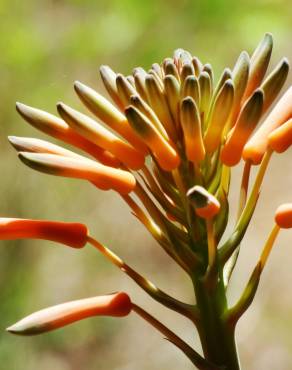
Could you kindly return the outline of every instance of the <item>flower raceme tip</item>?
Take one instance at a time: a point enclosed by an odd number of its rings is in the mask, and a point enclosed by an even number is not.
[[[74,89],[80,100],[94,116],[94,119],[62,103],[57,104],[58,116],[18,103],[17,110],[26,121],[39,130],[55,139],[82,151],[85,155],[43,140],[10,136],[9,141],[19,153],[19,158],[31,168],[48,174],[86,180],[103,190],[115,190],[132,212],[170,257],[191,277],[195,289],[196,305],[188,305],[165,293],[127,264],[112,251],[88,235],[86,226],[76,227],[75,234],[69,229],[56,228],[43,221],[10,219],[6,226],[0,224],[0,239],[35,238],[52,240],[79,248],[89,242],[112,263],[131,278],[156,301],[192,320],[203,334],[202,346],[205,359],[157,320],[122,295],[125,303],[113,311],[110,295],[102,301],[97,297],[56,306],[32,315],[7,329],[12,332],[22,334],[34,334],[51,330],[88,316],[117,313],[124,307],[123,315],[132,309],[157,329],[184,352],[198,369],[240,368],[233,342],[234,325],[251,303],[256,292],[261,274],[280,228],[291,228],[291,204],[281,206],[276,212],[274,227],[265,245],[260,259],[242,296],[234,308],[229,308],[226,292],[240,248],[240,244],[246,232],[258,200],[265,172],[273,152],[283,152],[292,145],[292,86],[287,90],[262,122],[263,117],[280,93],[288,75],[289,64],[286,58],[281,59],[267,76],[273,44],[272,34],[266,34],[251,56],[245,51],[240,54],[233,68],[224,68],[217,82],[211,64],[203,62],[183,49],[177,49],[171,58],[153,64],[149,70],[137,66],[129,76],[116,73],[108,66],[100,67],[100,76],[113,103],[91,88],[78,81],[74,83]],[[245,161],[240,191],[237,220],[233,231],[222,245],[222,239],[228,223],[231,168],[239,163],[241,159]],[[253,186],[249,192],[251,166],[260,164]],[[213,337],[227,337],[226,341],[214,341]]]

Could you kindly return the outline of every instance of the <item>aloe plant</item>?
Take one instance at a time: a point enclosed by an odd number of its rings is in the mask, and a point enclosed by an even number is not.
[[[64,303],[32,314],[7,329],[11,333],[22,335],[38,334],[59,328],[90,316],[125,316],[131,312],[135,312],[159,331],[185,354],[198,370],[239,370],[240,366],[235,337],[236,324],[250,306],[258,288],[263,270],[280,228],[292,228],[292,203],[280,205],[275,214],[275,224],[242,294],[234,307],[228,303],[227,291],[240,250],[240,244],[247,230],[258,201],[264,176],[273,152],[285,152],[292,144],[292,86],[287,90],[263,121],[263,115],[268,111],[280,92],[288,75],[289,65],[286,57],[265,77],[272,51],[273,42],[271,34],[266,34],[250,58],[246,51],[241,53],[232,69],[226,68],[215,84],[212,65],[205,64],[185,50],[177,49],[172,58],[167,58],[161,63],[154,63],[148,71],[138,66],[129,76],[117,74],[107,66],[100,67],[101,77],[113,103],[91,88],[75,81],[74,88],[79,98],[94,116],[96,120],[62,103],[57,104],[59,117],[17,102],[17,110],[26,121],[39,130],[58,140],[84,151],[82,155],[43,140],[10,136],[9,141],[19,153],[19,158],[29,167],[48,174],[87,180],[100,190],[115,190],[136,218],[148,231],[160,246],[190,278],[194,289],[194,297],[190,297],[190,303],[183,302],[169,295],[126,263],[110,249],[97,241],[90,233],[85,225],[52,221],[4,218],[0,220],[0,239],[34,238],[51,240],[76,248],[81,248],[88,244],[95,248],[135,282],[156,301],[190,320],[190,330],[197,330],[203,350],[193,348],[171,330],[135,303],[134,298],[123,292]],[[244,163],[236,220],[229,219],[229,206],[228,197],[232,170],[242,159]],[[257,176],[249,189],[251,167],[256,167]],[[235,223],[232,233],[223,236],[228,222]]]

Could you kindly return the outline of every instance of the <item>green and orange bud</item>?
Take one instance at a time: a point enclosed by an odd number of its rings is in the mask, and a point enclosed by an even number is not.
[[[176,81],[180,81],[180,77],[177,68],[172,59],[168,59],[164,60],[163,66],[165,74],[166,75],[172,75],[178,80]]]
[[[19,113],[26,121],[39,130],[55,138],[59,139],[80,149],[86,152],[102,163],[109,166],[116,167],[120,166],[120,161],[113,156],[112,154],[78,134],[64,121],[58,117],[41,110],[27,106],[21,103],[17,103],[16,108]]]
[[[43,153],[60,155],[61,156],[77,158],[86,160],[87,158],[69,150],[52,143],[40,139],[21,137],[9,136],[8,139],[12,146],[19,152]]]
[[[268,116],[263,123],[256,132],[246,144],[243,151],[243,156],[244,160],[249,160],[255,165],[260,164],[265,153],[268,147],[269,135],[275,130],[291,118],[292,118],[292,88],[291,86],[281,98]]]
[[[166,75],[164,78],[165,93],[169,108],[173,119],[176,125],[178,126],[179,122],[179,113],[180,91],[180,85],[177,79],[172,75]]]
[[[228,79],[224,84],[218,94],[215,100],[212,110],[208,119],[208,124],[204,140],[206,152],[213,153],[217,149],[220,144],[222,138],[222,134],[225,126],[228,120],[232,108],[234,93],[234,86],[232,80]]]
[[[145,154],[147,153],[147,148],[143,142],[139,139],[130,126],[126,118],[117,108],[101,95],[91,88],[83,84],[78,81],[77,80],[74,84],[75,91],[81,100],[90,111],[97,117],[118,133],[123,137],[138,150]]]
[[[204,188],[197,185],[189,189],[187,193],[187,197],[189,198],[190,202],[194,208],[197,215],[202,218],[207,219],[211,219],[219,213],[220,209],[220,204],[218,200]]]
[[[121,99],[124,109],[128,104],[129,106],[130,96],[136,93],[135,89],[134,88],[128,80],[121,74],[117,74],[116,80],[116,84],[119,97]]]
[[[199,108],[200,104],[200,88],[198,80],[195,76],[188,76],[185,80],[183,85],[182,88],[182,97],[186,97],[188,96],[192,98],[196,103]]]
[[[250,59],[248,53],[244,50],[240,55],[236,62],[232,72],[232,79],[234,83],[234,100],[231,119],[231,126],[233,126],[236,121],[239,110],[240,112],[242,98],[246,89],[247,84],[248,80],[250,64]]]
[[[226,81],[232,79],[232,73],[230,69],[229,68],[225,68],[222,73],[215,88],[213,93],[213,97],[216,98],[219,92],[223,86]]]
[[[124,170],[108,167],[88,159],[71,158],[53,154],[33,153],[20,152],[19,157],[26,165],[41,172],[58,176],[73,178],[85,179],[93,182],[98,187],[103,190],[107,190],[112,189],[122,194],[130,193],[134,189],[136,184],[135,177],[129,172]]]
[[[195,102],[191,97],[187,97],[182,101],[180,113],[181,123],[183,130],[184,138],[186,153],[187,158],[194,163],[198,164],[204,159],[205,155],[205,150],[203,141],[202,136],[201,127],[201,123],[199,111]]]
[[[242,155],[242,151],[245,145],[253,131],[260,119],[262,112],[264,97],[262,90],[256,90],[256,92],[250,97],[242,108],[235,125],[229,134],[221,152],[221,160],[225,165],[230,166],[234,166],[239,163]]]
[[[267,33],[254,52],[251,58],[250,63],[249,77],[244,96],[243,101],[251,95],[255,89],[259,87],[264,77],[268,67],[272,51],[273,45],[273,39],[271,34]]]
[[[141,138],[148,146],[150,148],[162,169],[166,171],[170,171],[178,167],[180,163],[180,159],[178,154],[174,147],[174,145],[168,141],[161,135],[157,129],[151,122],[148,118],[135,108],[131,106],[125,110],[127,119],[133,128]]]
[[[213,87],[214,79],[214,74],[213,69],[211,65],[212,64],[206,63],[208,64],[204,64],[202,70],[203,71],[208,73],[210,77],[211,82],[211,86]]]
[[[108,66],[104,65],[100,67],[100,74],[104,85],[107,91],[112,99],[116,104],[119,108],[123,109],[123,104],[119,96],[116,83],[116,78],[117,76],[115,72]]]
[[[163,68],[158,64],[160,63],[153,63],[151,67],[151,71],[152,69],[157,75],[160,79],[161,80],[163,79],[164,75]]]
[[[176,136],[175,124],[173,121],[166,99],[166,97],[164,93],[154,77],[151,75],[147,75],[145,81],[147,93],[148,100],[152,108],[155,112],[159,119],[163,124],[167,133],[172,140],[175,140],[177,135]]]
[[[210,77],[208,73],[204,71],[202,71],[199,76],[198,79],[199,84],[200,88],[200,110],[202,113],[202,117],[204,122],[206,122],[207,116],[209,110],[211,94],[212,94],[212,85]]]
[[[140,169],[144,164],[144,155],[126,142],[89,117],[81,113],[62,103],[58,103],[57,107],[59,113],[62,117],[69,125],[71,127],[90,141],[109,151],[128,167],[135,170]]]
[[[275,68],[265,80],[261,86],[261,88],[264,92],[264,102],[263,113],[269,108],[276,98],[283,86],[287,78],[289,70],[289,63],[287,58],[283,58]]]
[[[81,248],[85,246],[87,242],[88,230],[84,224],[78,223],[73,223],[39,220],[8,218],[0,218],[0,240],[32,239],[39,239],[52,241],[66,245],[75,248]]]
[[[198,77],[202,71],[203,67],[203,65],[199,59],[198,57],[194,56],[192,59],[192,63],[194,67],[194,71],[195,75],[196,76]]]
[[[182,84],[188,76],[193,76],[194,74],[194,68],[191,62],[191,61],[182,65],[180,76],[181,82]]]
[[[21,320],[15,324],[6,329],[8,332],[19,335],[35,335],[48,332],[71,324],[78,321],[91,317],[99,316],[122,317],[126,316],[132,311],[132,304],[129,296],[124,291],[112,294],[103,296],[92,297],[68,302],[47,308],[34,313]]]
[[[285,203],[287,204],[282,204],[282,205],[278,207],[275,213],[275,221],[279,228],[286,228],[284,229],[292,228],[292,203]]]
[[[137,92],[142,99],[146,102],[148,102],[146,90],[145,81],[145,77],[147,74],[144,70],[145,74],[138,71],[136,72],[135,70],[134,74],[134,78],[135,86]]]
[[[268,138],[269,142],[269,147],[273,150],[279,153],[281,153],[287,150],[292,144],[292,118],[291,118],[281,126],[275,130],[270,134]]]
[[[168,140],[169,139],[166,131],[163,125],[160,121],[153,109],[138,95],[132,95],[130,99],[130,102],[133,106],[150,120],[164,138]],[[147,146],[143,141],[143,145],[145,145],[147,149],[147,150],[149,154],[149,151]]]

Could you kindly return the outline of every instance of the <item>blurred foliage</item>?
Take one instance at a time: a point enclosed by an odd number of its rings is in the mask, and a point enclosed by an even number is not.
[[[89,185],[64,179],[58,179],[32,172],[19,163],[15,154],[5,141],[8,134],[42,137],[20,119],[15,113],[14,104],[16,100],[54,112],[56,100],[61,99],[76,106],[80,106],[73,93],[72,84],[75,78],[99,88],[98,65],[109,64],[116,70],[128,74],[137,64],[148,68],[152,63],[172,54],[176,47],[186,48],[206,62],[211,62],[217,74],[225,66],[232,66],[239,52],[244,49],[251,51],[266,31],[273,32],[275,39],[274,63],[284,54],[291,58],[291,24],[292,0],[180,0],[150,0],[146,1],[124,0],[0,0],[0,96],[0,171],[1,215],[20,217],[33,217],[83,221],[87,223],[98,237],[112,246],[162,285],[168,280],[172,285],[169,289],[189,297],[189,286],[185,279],[154,246],[115,195],[95,192]],[[128,289],[143,299],[131,284],[92,251],[78,254],[44,242],[1,242],[0,275],[0,361],[9,370],[27,370],[132,369],[188,368],[189,364],[168,345],[144,332],[145,324],[131,319],[127,323],[113,320],[90,320],[74,325],[66,330],[35,338],[18,338],[4,334],[4,328],[18,319],[39,308],[67,300],[119,289]],[[291,354],[285,352],[292,340],[290,334],[273,356],[275,362],[256,362],[251,351],[244,350],[246,369],[292,369]],[[187,335],[193,341],[193,328]],[[157,344],[161,346],[161,351],[156,351]]]

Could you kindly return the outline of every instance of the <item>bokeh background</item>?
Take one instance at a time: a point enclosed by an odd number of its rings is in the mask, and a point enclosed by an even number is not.
[[[85,222],[101,242],[105,243],[163,289],[181,299],[192,302],[192,288],[188,279],[149,237],[114,193],[98,191],[85,182],[53,177],[34,172],[21,164],[12,148],[7,144],[6,135],[45,137],[22,121],[15,112],[14,105],[16,100],[53,112],[57,101],[61,100],[83,110],[72,89],[72,82],[77,79],[103,91],[98,74],[98,65],[109,64],[115,70],[128,74],[137,64],[149,69],[151,64],[171,55],[175,48],[182,47],[213,65],[217,76],[224,66],[232,67],[240,51],[244,49],[251,52],[266,31],[273,32],[275,43],[272,66],[283,56],[292,57],[292,4],[290,0],[202,0],[198,1],[126,0],[0,0],[0,200],[0,216],[54,219]],[[149,326],[133,314],[125,319],[90,319],[52,333],[32,338],[21,338],[5,334],[6,327],[35,310],[65,301],[125,289],[142,305],[192,344],[199,346],[197,334],[190,323],[158,305],[136,287],[127,277],[106,262],[103,257],[89,247],[76,251],[46,242],[0,242],[0,368],[7,370],[125,370],[192,369],[187,359]],[[263,277],[259,292],[252,307],[239,324],[237,337],[244,370],[288,370],[292,368],[292,268],[291,231],[281,233]],[[291,151],[284,155],[274,156],[267,174],[259,206],[247,235],[230,292],[231,302],[238,297],[253,267],[273,221],[274,208],[282,202],[291,200],[292,175]],[[233,186],[230,200],[233,210],[238,198],[238,185],[242,168],[238,166],[233,173]]]

